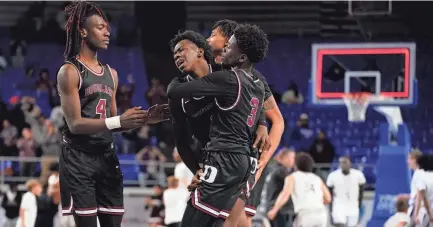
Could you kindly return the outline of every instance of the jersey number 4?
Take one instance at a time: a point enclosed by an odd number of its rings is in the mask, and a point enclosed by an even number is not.
[[[105,119],[106,117],[106,99],[100,99],[96,107],[96,115],[97,113],[100,117],[100,119]]]
[[[249,102],[252,108],[249,115],[247,120],[247,124],[249,127],[253,127],[255,122],[256,117],[260,102],[259,101],[256,97],[253,97]]]

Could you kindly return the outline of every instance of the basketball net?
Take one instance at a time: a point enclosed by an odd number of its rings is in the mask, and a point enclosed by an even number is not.
[[[360,92],[356,93],[345,94],[343,98],[345,104],[348,110],[348,120],[351,122],[363,122],[365,121],[366,111],[370,101],[372,97],[371,93],[367,93]]]

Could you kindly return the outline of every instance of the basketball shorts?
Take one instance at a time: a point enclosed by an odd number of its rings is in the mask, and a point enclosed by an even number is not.
[[[200,185],[191,195],[191,205],[203,213],[216,218],[227,218],[236,201],[245,190],[247,186],[247,182],[251,174],[251,164],[250,157],[244,154],[225,152],[206,152],[205,154],[204,163],[203,174],[200,179],[201,181]],[[190,223],[189,226],[199,226],[200,222],[199,219],[197,223]]]
[[[245,204],[245,213],[249,216],[253,217],[255,216],[258,205],[260,204],[261,196],[264,186],[267,173],[267,169],[265,166],[261,176],[257,182],[255,182],[255,174],[257,170],[257,169],[251,169],[255,171],[253,172],[255,173],[251,174],[247,188],[250,192]],[[251,163],[255,163],[254,158],[251,158]],[[254,164],[253,164],[252,168],[254,168]],[[249,187],[251,186],[252,188]]]
[[[119,160],[113,150],[100,154],[91,154],[80,151],[65,145],[63,145],[59,160],[60,170],[60,184],[62,211],[62,215],[68,215],[75,214],[79,216],[90,216],[102,213],[116,215],[123,215],[124,211],[123,200],[123,176],[120,169]]]
[[[345,215],[338,211],[333,211],[332,214],[333,223],[338,224],[344,224],[349,227],[356,227],[358,224],[359,218],[359,214],[357,215]]]
[[[293,226],[296,227],[327,227],[328,223],[328,215],[326,209],[311,210],[309,209],[307,210],[300,210],[296,215]]]

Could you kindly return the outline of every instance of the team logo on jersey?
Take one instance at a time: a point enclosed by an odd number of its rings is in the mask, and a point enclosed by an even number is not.
[[[103,93],[108,94],[111,98],[113,94],[113,92],[112,88],[106,85],[102,84],[93,84],[91,85],[85,89],[85,96],[87,96],[91,95],[95,93]]]

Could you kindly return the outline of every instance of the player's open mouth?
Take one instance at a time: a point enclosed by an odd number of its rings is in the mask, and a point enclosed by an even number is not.
[[[182,64],[186,61],[185,60],[180,58],[175,61],[177,62],[175,62],[177,67],[180,68],[181,68]]]

